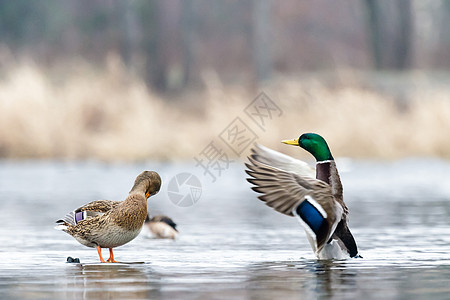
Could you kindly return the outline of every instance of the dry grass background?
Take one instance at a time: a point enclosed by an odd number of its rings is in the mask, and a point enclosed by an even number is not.
[[[107,70],[97,71],[81,63],[71,67],[70,72],[63,69],[47,71],[26,62],[12,66],[0,77],[0,157],[11,158],[40,158],[120,160],[129,161],[146,159],[163,160],[189,159],[197,155],[212,139],[216,140],[221,131],[238,115],[245,121],[244,109],[262,89],[285,112],[281,118],[275,118],[269,123],[266,132],[255,130],[260,137],[258,142],[296,156],[302,156],[301,152],[281,144],[281,139],[298,137],[302,132],[318,132],[327,139],[335,156],[393,158],[408,156],[431,156],[450,157],[450,86],[446,75],[429,76],[421,73],[412,73],[399,76],[391,74],[371,74],[344,72],[330,76],[318,76],[306,75],[295,78],[280,78],[261,88],[245,88],[246,84],[225,86],[211,73],[205,73],[204,88],[199,91],[188,91],[178,95],[162,97],[147,90],[143,82],[126,73],[119,62],[112,60]]]

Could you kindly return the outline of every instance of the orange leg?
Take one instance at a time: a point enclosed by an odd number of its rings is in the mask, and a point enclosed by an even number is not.
[[[98,254],[101,262],[103,263],[107,262],[103,259],[101,252],[101,248],[99,246],[95,247],[97,248]]]
[[[107,261],[107,262],[114,263],[118,263],[118,262],[114,260],[113,249],[111,248],[109,248],[110,256],[108,260]]]

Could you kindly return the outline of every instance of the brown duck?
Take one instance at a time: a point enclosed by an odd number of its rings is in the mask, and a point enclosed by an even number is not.
[[[156,194],[160,190],[161,182],[161,178],[156,172],[150,171],[145,171],[136,177],[134,185],[129,193],[128,197],[123,201],[100,200],[94,201],[82,206],[67,214],[64,218],[57,221],[56,229],[66,232],[74,237],[77,241],[86,246],[97,248],[98,254],[101,262],[114,262],[113,248],[126,244],[135,238],[141,230],[147,215],[147,199],[151,196]],[[110,256],[107,261],[104,260],[101,253],[101,248],[109,248]]]

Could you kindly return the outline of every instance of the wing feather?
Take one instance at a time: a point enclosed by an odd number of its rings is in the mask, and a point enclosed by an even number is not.
[[[305,162],[294,158],[279,152],[266,147],[259,144],[255,144],[254,148],[251,149],[252,154],[250,155],[253,159],[262,163],[269,166],[272,166],[279,169],[297,174],[297,175],[310,177],[315,179],[315,169],[310,166]]]
[[[122,201],[102,200],[97,200],[86,204],[82,206],[75,210],[75,212],[86,211],[90,211],[94,212],[105,213],[109,211],[119,205]]]
[[[75,226],[80,220],[96,217],[102,215],[118,205],[123,201],[100,200],[96,200],[86,204],[65,215],[64,218],[56,221],[57,224],[67,224]],[[81,214],[82,216],[79,217],[78,222],[76,216],[82,212],[86,212]]]
[[[296,173],[267,165],[250,155],[249,161],[246,165],[250,171],[246,171],[252,178],[246,179],[255,186],[251,187],[254,191],[262,194],[258,198],[277,211],[286,215],[293,216],[292,211],[296,206],[305,199],[305,196],[309,195],[314,198],[318,196],[325,197],[323,202],[332,202],[331,189],[329,185],[322,181],[306,176],[302,177]]]

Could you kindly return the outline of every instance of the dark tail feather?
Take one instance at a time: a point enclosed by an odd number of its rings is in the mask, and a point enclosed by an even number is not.
[[[167,217],[163,217],[162,219],[161,217],[161,222],[163,222],[167,224],[173,228],[174,230],[178,232],[178,230],[176,228],[177,224],[175,223],[174,222],[171,218]]]
[[[350,257],[355,257],[358,255],[358,251],[356,243],[353,236],[350,231],[346,223],[346,221],[342,220],[338,223],[338,224],[334,233],[334,235],[338,237],[343,243],[346,247]]]

